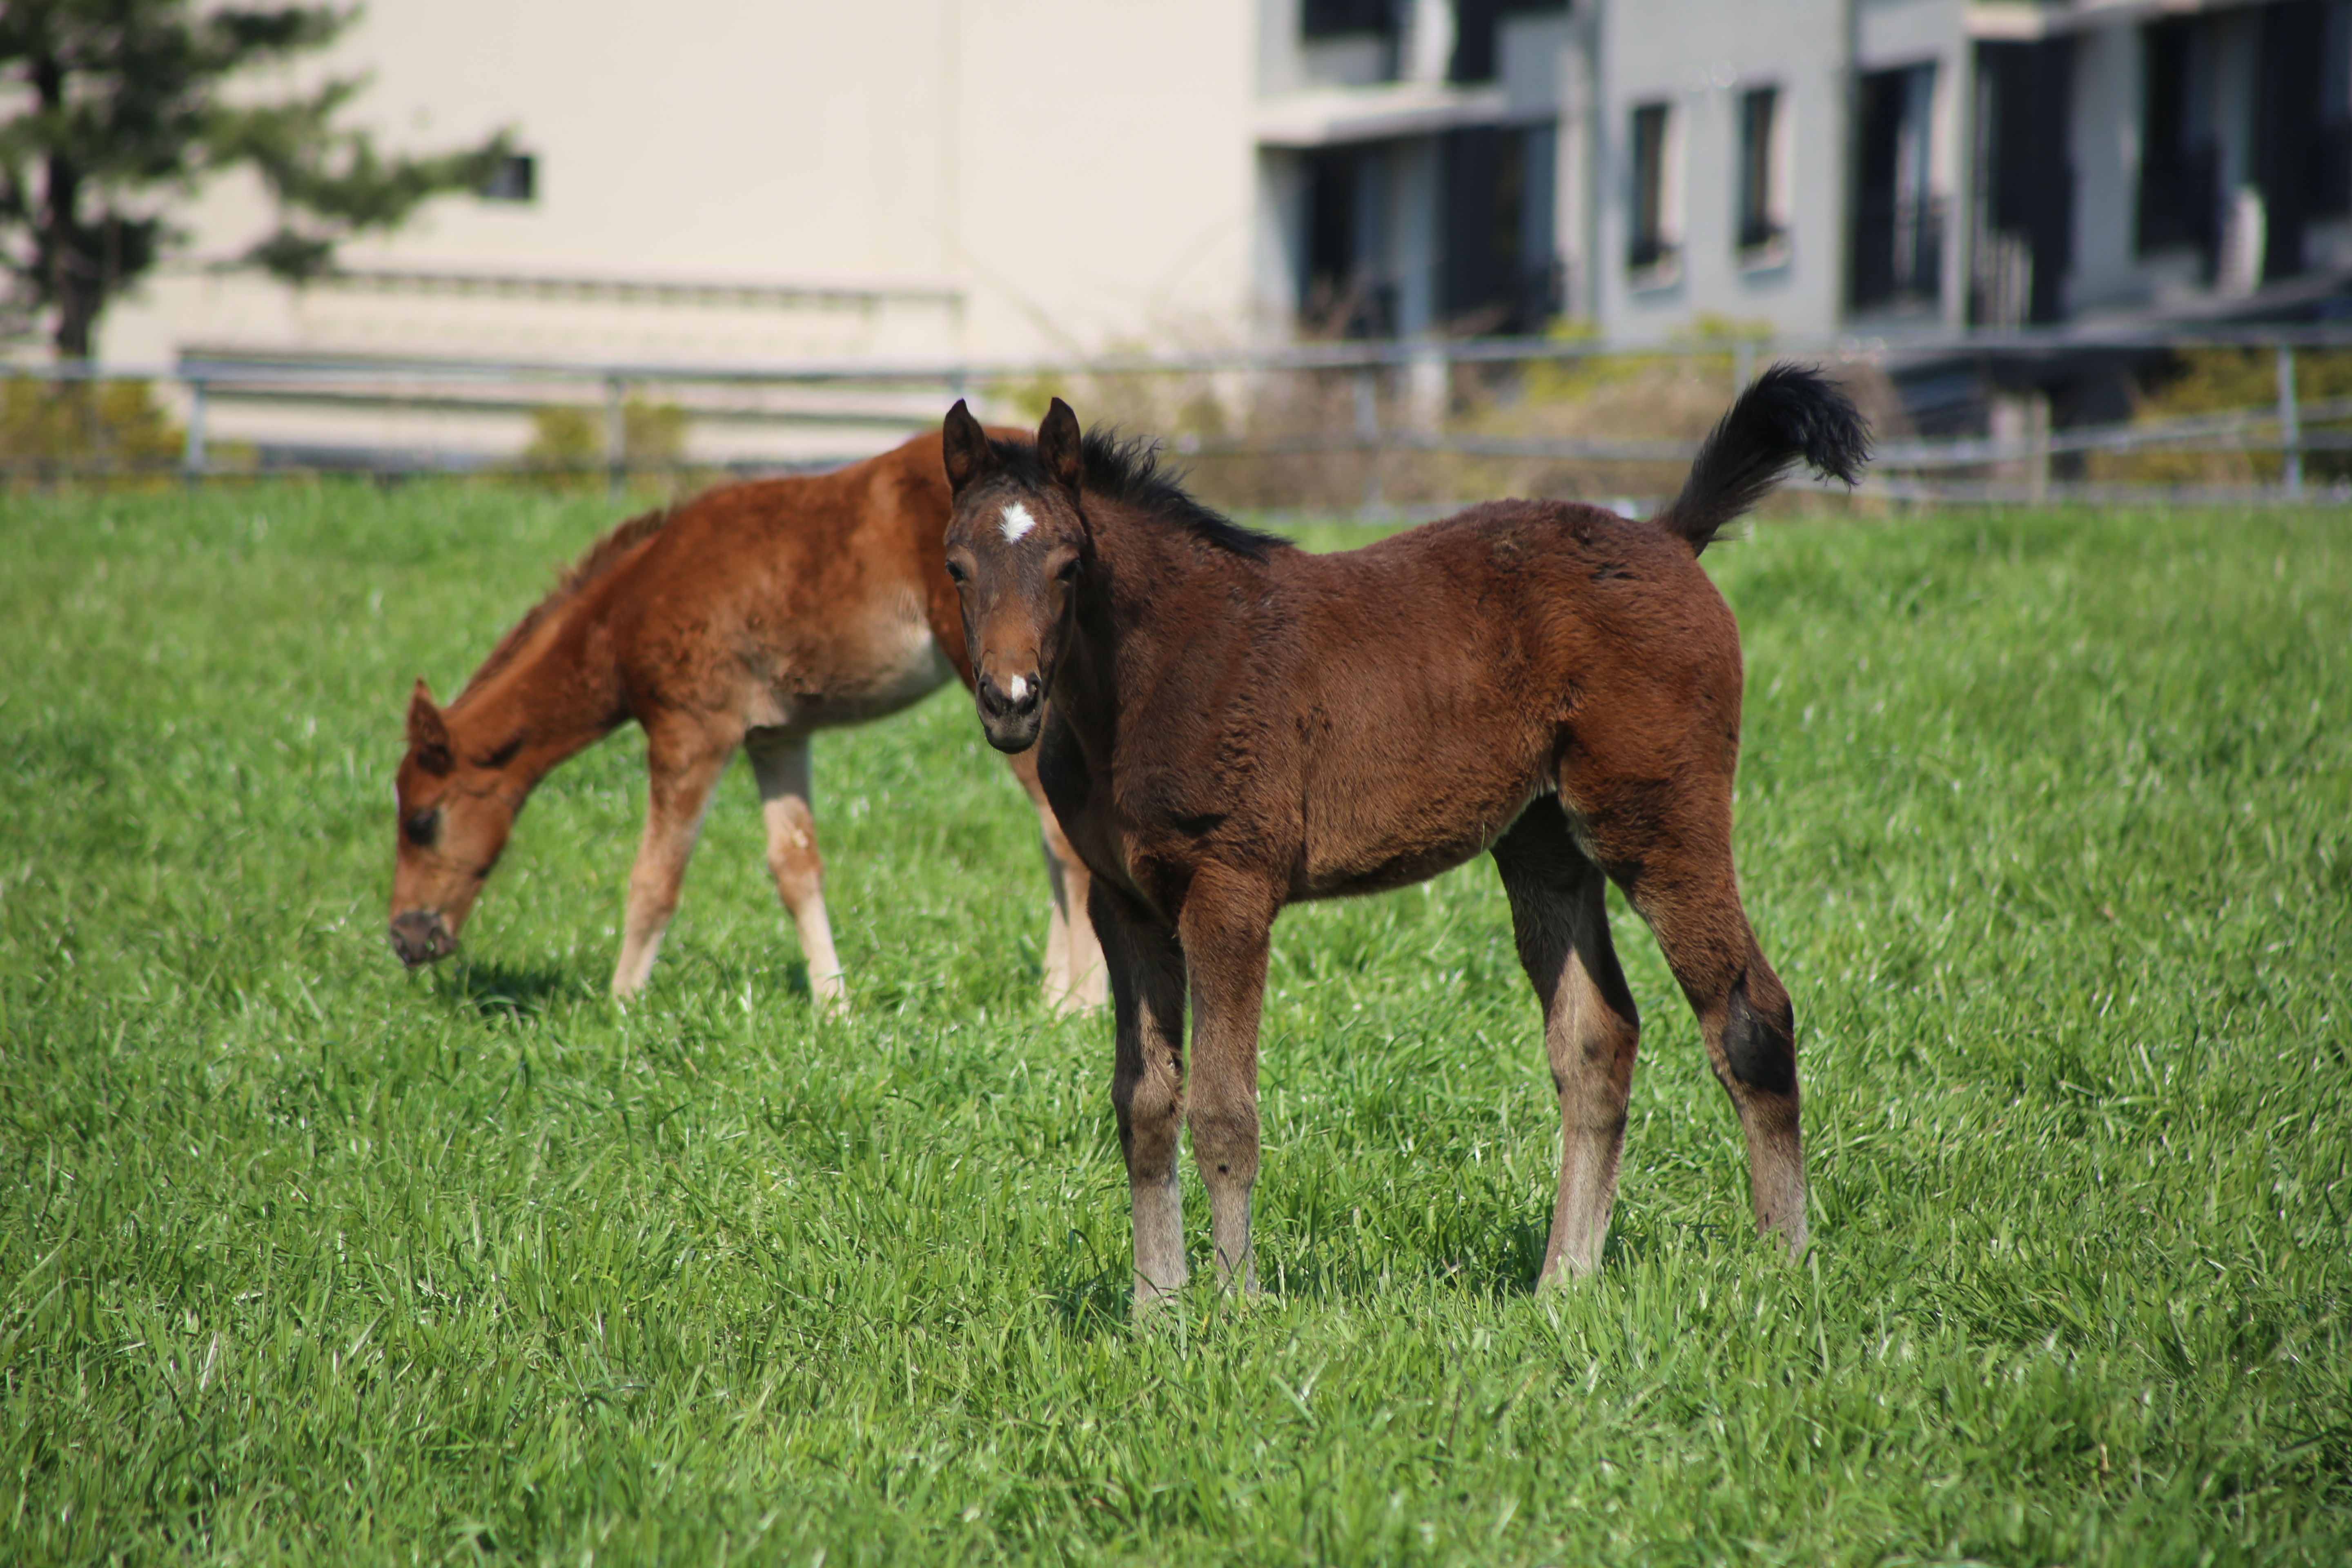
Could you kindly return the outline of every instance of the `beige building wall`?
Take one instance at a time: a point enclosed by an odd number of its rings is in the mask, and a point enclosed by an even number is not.
[[[1178,10],[1132,0],[857,0],[857,4],[685,0],[656,8],[615,0],[377,0],[329,58],[303,68],[373,75],[351,115],[395,148],[442,149],[510,124],[536,160],[537,198],[527,205],[450,197],[394,237],[344,249],[354,280],[297,292],[215,268],[264,231],[268,213],[250,184],[225,181],[188,213],[193,251],[104,321],[101,354],[113,363],[162,363],[191,347],[677,363],[1057,357],[1129,343],[1171,347],[1232,340],[1249,320],[1255,169],[1249,128],[1256,17],[1253,0],[1191,0]]]

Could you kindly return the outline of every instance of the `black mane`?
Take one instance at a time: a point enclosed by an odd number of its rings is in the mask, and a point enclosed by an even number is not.
[[[1161,468],[1159,443],[1146,437],[1122,437],[1116,429],[1097,426],[1087,431],[1082,440],[1082,490],[1132,508],[1158,521],[1177,525],[1202,542],[1254,561],[1264,561],[1271,549],[1289,543],[1279,536],[1244,527],[1195,500],[1182,488],[1183,471],[1170,472]],[[1003,471],[1030,489],[1043,490],[1050,481],[1033,442],[991,439],[990,447]]]

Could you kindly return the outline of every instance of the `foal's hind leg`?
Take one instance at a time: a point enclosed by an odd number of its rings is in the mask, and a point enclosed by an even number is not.
[[[1599,1264],[1615,1191],[1639,1031],[1637,1009],[1613,951],[1607,921],[1604,875],[1575,846],[1558,802],[1548,798],[1533,803],[1492,850],[1510,900],[1518,954],[1543,1007],[1546,1048],[1562,1116],[1562,1157],[1554,1213],[1538,1286],[1591,1272]]]
[[[1049,921],[1043,968],[1043,991],[1047,1003],[1060,1013],[1070,1014],[1101,1007],[1108,998],[1108,982],[1101,948],[1089,912],[1090,873],[1068,842],[1037,778],[1036,747],[1006,759],[1038,812],[1049,887]]]
[[[1792,1007],[1786,990],[1763,956],[1739,900],[1731,858],[1728,779],[1718,787],[1687,789],[1646,822],[1591,820],[1597,846],[1637,911],[1646,920],[1700,1025],[1712,1068],[1732,1101],[1741,1124],[1748,1158],[1753,1207],[1759,1230],[1777,1232],[1792,1255],[1801,1251],[1808,1237]]]
[[[747,749],[761,801],[767,837],[767,860],[781,898],[797,926],[814,998],[838,1012],[845,1007],[844,984],[822,893],[822,859],[817,847],[811,799],[812,778],[808,738],[756,736],[747,739]]]
[[[648,811],[638,854],[632,870],[626,900],[623,945],[610,989],[615,997],[629,997],[644,986],[677,901],[680,885],[717,782],[737,746],[736,737],[683,731],[647,734]]]
[[[1091,874],[1066,839],[1050,806],[1040,805],[1041,835],[1046,864],[1051,904],[1044,971],[1044,990],[1047,1001],[1057,1012],[1067,1015],[1100,1008],[1108,999],[1108,983],[1102,949],[1088,914]]]
[[[1150,1310],[1187,1282],[1178,1153],[1184,1095],[1182,1037],[1186,964],[1175,935],[1099,882],[1091,889],[1090,909],[1108,969],[1114,1010],[1116,1047],[1112,1098],[1129,1179],[1133,1230],[1134,1300],[1138,1310]]]

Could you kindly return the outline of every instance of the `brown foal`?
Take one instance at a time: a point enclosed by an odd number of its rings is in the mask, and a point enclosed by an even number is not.
[[[555,766],[632,718],[645,730],[650,789],[646,827],[627,892],[625,935],[611,989],[625,997],[646,984],[716,784],[738,749],[749,753],[766,821],[770,870],[799,931],[814,996],[838,1005],[844,988],[822,890],[811,794],[809,737],[818,730],[868,721],[905,708],[952,678],[971,680],[954,595],[942,572],[941,538],[950,505],[938,436],[925,434],[884,455],[830,474],[733,485],[623,524],[595,544],[504,638],[446,710],[418,680],[407,712],[408,750],[396,776],[398,833],[390,933],[400,957],[413,966],[447,956],[532,787]],[[1100,1004],[1106,985],[1098,951],[1085,912],[1088,878],[1045,804],[1031,758],[1009,759],[1040,812],[1053,900],[1044,977],[1048,1000],[1066,1010]]]
[[[1222,1283],[1254,1289],[1249,1199],[1259,1165],[1256,1049],[1271,924],[1287,902],[1398,888],[1491,851],[1511,901],[1518,954],[1538,994],[1563,1126],[1563,1158],[1542,1281],[1598,1265],[1615,1186],[1639,1026],[1634,1003],[1612,947],[1603,889],[1612,879],[1650,925],[1694,1012],[1745,1132],[1756,1220],[1796,1252],[1807,1236],[1791,1004],[1753,935],[1734,880],[1730,814],[1743,679],[1735,622],[1696,557],[1799,459],[1851,483],[1866,456],[1866,430],[1843,395],[1811,372],[1779,365],[1748,388],[1706,441],[1673,507],[1646,522],[1559,501],[1494,501],[1352,552],[1319,557],[1233,524],[1190,500],[1140,445],[1087,434],[1057,399],[1031,444],[992,438],[960,403],[944,422],[946,468],[956,494],[945,568],[957,585],[982,727],[1001,751],[1035,751],[1045,795],[1093,879],[1090,909],[1109,970],[1117,1030],[1112,1096],[1130,1182],[1137,1303],[1147,1306],[1186,1283],[1177,1152],[1181,1123],[1210,1196],[1215,1269]],[[1194,1016],[1189,1064],[1181,1036],[1188,999]]]

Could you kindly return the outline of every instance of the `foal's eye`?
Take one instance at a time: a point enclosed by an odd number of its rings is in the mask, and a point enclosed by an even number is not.
[[[411,815],[403,823],[403,833],[408,842],[420,847],[430,847],[436,841],[440,824],[440,813],[437,808],[420,811]]]
[[[1057,568],[1055,574],[1057,581],[1066,584],[1074,582],[1079,572],[1080,563],[1077,558],[1074,557]]]
[[[951,581],[960,585],[967,580],[967,574],[963,568],[952,560],[945,563],[945,571]]]

